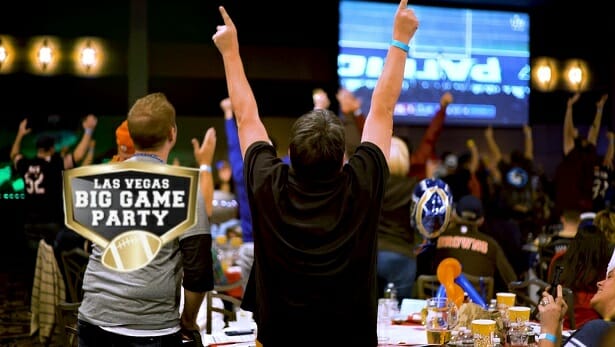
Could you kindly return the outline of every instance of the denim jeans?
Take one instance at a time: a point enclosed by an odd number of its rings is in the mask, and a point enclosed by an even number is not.
[[[390,282],[394,283],[396,289],[399,302],[404,298],[411,298],[413,286],[415,282],[417,267],[416,259],[395,252],[387,251],[378,251],[377,266],[379,297],[382,297],[385,286]]]
[[[78,327],[79,347],[175,347],[182,346],[182,340],[180,331],[170,335],[158,336],[140,337],[120,335],[104,330],[99,327],[81,320],[78,320]]]

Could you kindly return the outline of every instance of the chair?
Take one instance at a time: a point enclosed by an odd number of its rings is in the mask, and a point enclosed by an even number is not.
[[[77,317],[80,304],[79,302],[75,303],[61,302],[57,305],[56,312],[56,319],[59,327],[58,336],[61,346],[70,347],[77,347],[78,345]]]
[[[488,302],[494,297],[494,278],[491,276],[476,276],[463,273],[464,277],[472,284],[480,295]],[[416,283],[417,289],[417,297],[420,299],[426,299],[435,296],[441,284],[440,283],[436,275],[420,275],[417,279]]]
[[[74,303],[80,302],[83,296],[82,286],[84,273],[88,263],[89,255],[86,251],[80,248],[74,248],[70,250],[61,252],[61,259],[63,266],[63,270],[70,301]]]
[[[233,296],[224,293],[241,286],[241,280],[234,283],[226,285],[218,285],[214,286],[214,290],[207,293],[205,298],[206,302],[206,334],[212,334],[212,329],[213,313],[215,312],[223,314],[225,322],[236,320],[236,310],[241,306],[241,300]],[[223,307],[216,307],[213,303],[214,298],[220,298],[224,304]]]
[[[508,287],[510,292],[516,293],[516,304],[531,307],[531,319],[535,319],[538,312],[538,306],[544,290],[550,284],[538,278],[532,278],[524,281],[516,281],[509,283]],[[563,296],[568,306],[566,314],[569,320],[570,329],[575,331],[576,327],[574,308],[575,301],[573,292],[570,288],[563,287]],[[531,292],[533,291],[532,287],[537,288],[535,292]]]
[[[74,248],[67,251],[62,251],[60,255],[61,261],[63,265],[63,272],[68,294],[68,300],[60,302],[56,305],[56,318],[59,329],[58,333],[60,342],[63,346],[72,347],[78,345],[77,330],[77,321],[78,309],[83,296],[82,284],[85,271],[89,258],[89,254],[84,250],[80,248]]]

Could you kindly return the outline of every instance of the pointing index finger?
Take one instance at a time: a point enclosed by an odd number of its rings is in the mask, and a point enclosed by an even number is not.
[[[223,19],[225,25],[233,25],[233,22],[223,6],[219,6],[219,11]],[[408,0],[404,0],[406,1]]]
[[[399,6],[400,9],[406,9],[408,7],[407,2],[408,4],[408,0],[401,0]]]

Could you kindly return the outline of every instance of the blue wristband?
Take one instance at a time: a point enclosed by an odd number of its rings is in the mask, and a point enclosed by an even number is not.
[[[392,40],[391,43],[391,45],[400,49],[407,53],[409,50],[409,45],[397,40]]]
[[[549,341],[554,344],[556,344],[557,340],[556,336],[553,335],[548,333],[543,333],[539,335],[539,340],[545,339]]]

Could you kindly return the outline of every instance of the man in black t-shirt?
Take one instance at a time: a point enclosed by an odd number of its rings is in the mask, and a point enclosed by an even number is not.
[[[213,39],[223,58],[227,85],[235,113],[244,164],[244,173],[253,222],[254,260],[252,275],[247,285],[243,305],[251,301],[258,330],[258,341],[267,347],[332,345],[357,346],[377,346],[377,301],[376,280],[377,229],[385,186],[389,175],[387,164],[393,126],[392,111],[400,94],[407,57],[408,43],[419,26],[412,9],[407,8],[407,0],[401,0],[393,22],[393,40],[373,95],[360,144],[345,164],[345,129],[339,117],[329,110],[315,109],[298,118],[291,128],[289,148],[291,167],[280,160],[259,117],[256,101],[245,74],[238,46],[236,28],[224,8],[219,8],[225,24],[218,27]]]
[[[84,131],[83,136],[73,152],[62,156],[55,148],[55,138],[44,133],[37,138],[36,145],[36,154],[33,158],[24,156],[21,151],[21,145],[23,138],[33,130],[28,127],[28,120],[24,119],[20,124],[16,137],[12,146],[10,155],[15,169],[19,176],[23,178],[25,195],[24,231],[28,244],[28,257],[32,262],[32,270],[34,270],[34,263],[39,242],[42,238],[49,246],[54,246],[58,232],[64,227],[63,181],[62,174],[64,170],[72,168],[84,158],[97,123],[97,117],[90,114],[83,120],[82,124]]]

